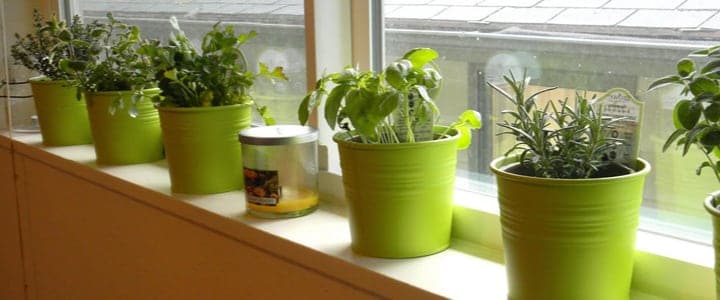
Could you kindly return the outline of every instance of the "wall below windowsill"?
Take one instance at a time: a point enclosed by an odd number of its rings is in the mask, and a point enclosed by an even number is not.
[[[354,254],[350,248],[350,237],[344,204],[334,195],[322,195],[319,209],[310,215],[298,218],[275,220],[260,219],[246,214],[244,196],[241,191],[203,196],[171,194],[166,161],[126,166],[96,166],[93,145],[85,145],[65,147],[43,147],[39,134],[13,135],[13,139],[22,143],[13,150],[28,156],[44,152],[87,166],[97,171],[134,184],[146,189],[170,196],[177,200],[212,213],[217,216],[246,224],[257,230],[270,234],[285,242],[309,248],[327,259],[336,258],[371,271],[387,276],[390,281],[396,280],[433,294],[454,299],[461,298],[506,299],[507,288],[504,266],[501,262],[502,253],[498,248],[480,245],[483,241],[471,241],[455,238],[450,249],[434,255],[410,259],[382,259],[366,257]],[[632,291],[631,299],[657,299],[658,297],[640,291],[652,291],[657,281],[642,279],[641,288]],[[639,253],[638,257],[645,272],[649,272],[645,266],[656,266],[657,256]],[[169,205],[162,210],[183,212],[179,205]],[[214,228],[215,230],[226,231],[228,235],[234,235],[233,228]],[[144,198],[151,194],[134,195],[139,201],[152,201]],[[473,196],[461,191],[456,197],[466,199]],[[640,237],[639,244],[652,245],[645,242],[646,238]],[[353,280],[353,273],[345,275],[349,281]],[[207,218],[198,218],[195,222],[206,222]],[[668,283],[678,273],[671,273]],[[319,270],[331,272],[342,273],[337,270]],[[654,268],[661,271],[671,270],[667,268]],[[92,177],[90,172],[81,176]],[[460,210],[471,209],[464,205]],[[335,185],[337,178],[330,178]],[[206,226],[214,227],[215,222]]]

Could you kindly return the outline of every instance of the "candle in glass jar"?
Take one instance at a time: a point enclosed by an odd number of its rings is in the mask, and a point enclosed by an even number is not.
[[[251,128],[241,131],[239,138],[242,145],[246,206],[249,213],[260,217],[277,218],[302,216],[315,210],[318,204],[317,179],[317,131],[310,127],[291,125],[277,125]]]

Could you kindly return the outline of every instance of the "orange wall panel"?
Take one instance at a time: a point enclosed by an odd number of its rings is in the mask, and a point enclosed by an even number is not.
[[[0,299],[24,299],[24,286],[23,269],[18,218],[17,202],[15,193],[12,155],[9,149],[0,146]]]

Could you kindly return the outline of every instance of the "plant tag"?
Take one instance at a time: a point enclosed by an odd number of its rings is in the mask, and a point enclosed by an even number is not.
[[[610,137],[619,138],[624,140],[624,144],[606,152],[607,158],[613,161],[635,168],[639,150],[639,140],[644,103],[634,98],[630,92],[621,88],[614,88],[607,91],[605,95],[597,99],[595,105],[597,110],[601,104],[604,116],[623,119],[615,123],[613,128],[608,129],[607,133]]]
[[[429,141],[433,139],[433,126],[434,128],[433,114],[430,107],[427,105],[420,107],[416,107],[418,101],[411,99],[410,102],[411,116],[416,116],[415,120],[412,120],[414,138],[416,142],[425,141]],[[407,130],[405,126],[404,127],[405,121],[404,115],[400,112],[396,112],[393,117],[395,121],[395,130],[398,136],[398,139],[402,142],[407,142],[406,135],[407,137]]]

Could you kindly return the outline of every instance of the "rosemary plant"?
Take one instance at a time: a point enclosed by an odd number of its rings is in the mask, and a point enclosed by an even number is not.
[[[520,164],[523,174],[536,177],[573,179],[597,177],[599,171],[612,166],[618,166],[624,169],[630,169],[608,159],[605,153],[624,142],[620,139],[610,137],[605,134],[620,119],[603,116],[601,107],[597,110],[593,105],[593,99],[587,99],[584,95],[576,94],[575,104],[570,104],[567,98],[557,103],[551,101],[541,108],[537,107],[537,95],[556,89],[556,87],[545,88],[525,98],[525,88],[530,79],[524,75],[522,80],[517,80],[511,72],[509,76],[503,77],[514,93],[514,96],[488,81],[488,84],[512,103],[515,109],[501,111],[506,118],[496,125],[505,129],[497,135],[515,135],[516,143],[504,155],[508,155],[519,151]]]

